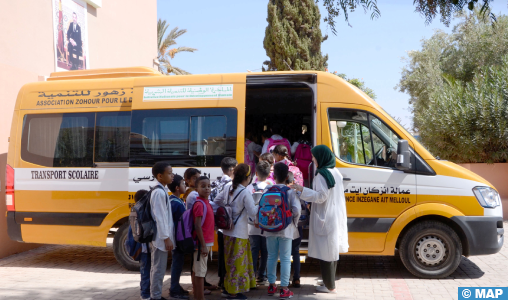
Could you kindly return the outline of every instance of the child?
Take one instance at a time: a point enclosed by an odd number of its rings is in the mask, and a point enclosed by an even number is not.
[[[303,186],[303,177],[302,173],[298,167],[294,165],[290,158],[287,147],[283,145],[277,145],[273,150],[272,154],[273,154],[275,160],[275,164],[279,163],[283,163],[287,165],[289,167],[289,171],[293,172],[294,179],[298,184]]]
[[[133,237],[132,232],[132,228],[129,226],[127,238],[125,245],[129,254],[136,260],[140,261],[140,272],[141,276],[140,285],[140,295],[142,300],[150,300],[150,277],[151,261],[150,254],[147,250],[146,244],[141,244],[136,242]],[[134,196],[135,202],[138,202],[148,191],[143,189],[136,192]]]
[[[267,259],[268,255],[266,244],[266,237],[261,234],[261,230],[254,225],[248,224],[249,238],[251,249],[253,262],[254,272],[256,276],[258,284],[263,285],[267,283],[266,272]],[[269,176],[271,167],[269,163],[265,161],[260,161],[256,166],[256,170],[257,182],[248,186],[247,189],[253,194],[258,191],[263,190],[268,186],[274,185],[274,184],[266,179]],[[258,269],[258,260],[260,251],[261,253],[261,258]]]
[[[293,298],[293,293],[288,289],[289,283],[291,264],[291,255],[292,241],[296,234],[297,229],[294,224],[298,221],[301,211],[301,207],[294,191],[288,189],[287,194],[289,203],[292,212],[293,220],[284,230],[277,232],[265,232],[267,243],[268,257],[267,261],[268,279],[269,282],[268,295],[273,296],[276,291],[276,287],[275,283],[277,276],[277,264],[279,253],[280,253],[281,274],[280,277],[281,281],[280,296],[281,299]],[[289,169],[285,164],[279,163],[274,165],[274,175],[277,186],[284,187],[288,176]]]
[[[188,188],[184,194],[183,199],[186,203],[186,208],[189,209],[191,208],[198,194],[195,190],[195,183],[197,179],[201,174],[201,171],[197,169],[193,168],[188,168],[184,173],[184,179],[186,184]]]
[[[223,176],[219,179],[215,181],[211,184],[212,191],[210,197],[210,201],[213,201],[216,196],[222,191],[224,187],[227,183],[231,182],[233,174],[234,169],[238,164],[237,160],[231,157],[226,157],[222,159],[221,163],[221,167],[223,174]]]
[[[170,164],[166,162],[157,162],[152,168],[152,174],[160,188],[155,187],[151,194],[150,204],[152,216],[156,224],[156,233],[152,242],[151,259],[150,287],[151,299],[162,299],[162,289],[163,281],[167,266],[168,251],[172,251],[175,244],[174,235],[174,226],[171,208],[169,201],[168,190],[167,186],[172,183],[174,175]]]
[[[255,143],[252,139],[252,135],[251,131],[247,129],[246,132],[245,142],[244,147],[244,163],[250,166],[252,170],[254,170],[256,165],[255,161],[256,163],[255,157],[259,157],[259,154],[260,156],[263,147]]]
[[[175,248],[172,252],[171,277],[170,297],[176,299],[189,299],[187,291],[182,288],[179,282],[182,270],[183,270],[184,254],[179,248]],[[177,229],[177,223],[186,209],[184,202],[180,197],[186,190],[186,184],[181,175],[175,175],[172,183],[168,187],[172,194],[169,198],[173,216],[174,228]]]
[[[208,256],[214,241],[214,218],[213,209],[208,200],[211,192],[211,187],[209,178],[206,176],[200,176],[195,182],[196,190],[198,194],[197,198],[205,203],[207,208],[205,220],[203,226],[201,225],[204,214],[204,207],[202,202],[195,202],[193,206],[191,207],[194,220],[195,238],[198,242],[198,246],[193,255],[193,264],[191,276],[193,284],[194,296],[194,300],[204,300],[204,284],[207,271],[207,262]]]
[[[270,173],[266,180],[268,180],[271,185],[275,184],[275,180],[273,176],[273,166],[275,162],[273,155],[270,153],[265,153],[261,155],[260,154],[259,160],[262,161],[268,162],[270,165]],[[259,180],[256,178],[255,182],[257,182]]]
[[[270,151],[270,147],[276,143],[277,144],[282,143],[288,147],[286,148],[290,148],[290,144],[289,141],[281,136],[282,130],[280,124],[276,123],[274,124],[273,124],[271,129],[272,131],[272,136],[266,139],[265,138],[264,144],[262,149],[262,153],[269,153]]]
[[[198,195],[197,191],[195,190],[195,186],[196,180],[201,176],[201,171],[197,169],[193,168],[188,168],[184,173],[184,179],[186,184],[188,188],[184,194],[183,199],[186,203],[186,208],[191,209]],[[207,282],[205,277],[205,281],[204,285],[208,288],[205,291],[205,295],[211,294],[211,290],[217,289],[217,287]]]
[[[248,299],[243,293],[249,292],[251,289],[256,287],[256,283],[249,240],[248,227],[248,218],[255,218],[257,211],[251,193],[245,189],[250,183],[254,171],[246,164],[239,164],[235,169],[232,183],[225,188],[223,192],[216,197],[215,202],[219,206],[223,207],[227,205],[231,208],[231,217],[233,221],[234,227],[228,230],[223,230],[224,238],[225,261],[226,273],[224,284],[226,292],[222,294],[229,299]]]
[[[300,255],[300,249],[302,237],[303,228],[298,221],[298,235],[296,235],[296,230],[295,233],[294,238],[292,242],[292,249],[291,253],[292,257],[292,262],[291,267],[293,270],[293,277],[292,286],[295,288],[301,288],[300,279],[300,272],[301,268]],[[288,180],[285,182],[288,187],[294,184],[294,177],[292,172],[288,172]],[[301,192],[296,192],[296,197],[302,206],[302,202],[299,198]],[[303,215],[303,208],[301,212]]]
[[[219,193],[221,193],[226,185],[232,181],[233,172],[238,163],[236,159],[229,157],[224,157],[221,162],[221,167],[223,174],[221,178],[215,181],[211,184],[212,190],[210,197],[210,201],[213,201]],[[218,264],[219,287],[223,288],[224,284],[224,280],[226,273],[225,269],[224,252],[224,237],[221,229],[217,231],[218,239],[218,249],[219,253]],[[217,206],[213,205],[215,211]]]

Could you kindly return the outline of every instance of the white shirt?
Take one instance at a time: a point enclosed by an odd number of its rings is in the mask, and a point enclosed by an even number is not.
[[[262,154],[267,153],[268,151],[268,147],[270,142],[269,139],[266,139],[263,146],[262,150]],[[283,137],[279,135],[273,135],[272,134],[271,139],[275,140],[279,140],[283,139]]]
[[[256,161],[254,159],[255,154],[253,153],[256,152],[262,153],[262,151],[263,147],[253,142],[252,142],[248,145],[247,149],[249,156],[249,157],[252,162]]]
[[[249,235],[248,230],[248,217],[255,218],[258,211],[250,192],[246,189],[240,183],[232,195],[228,195],[232,187],[232,183],[228,183],[220,194],[218,194],[214,201],[216,205],[224,207],[229,202],[233,212],[232,220],[236,223],[233,230],[224,230],[222,231],[224,235],[243,239],[248,239]]]
[[[249,235],[254,235],[263,236],[263,235],[260,228],[256,228],[254,225],[248,224],[248,229]],[[266,180],[262,182],[256,182],[258,189],[265,189],[268,185],[272,185],[272,183]],[[250,184],[247,188],[248,191],[252,194],[255,192],[253,184]],[[256,218],[250,218],[253,220]],[[256,210],[256,214],[257,216],[257,212]]]
[[[319,173],[315,178],[313,184],[313,189],[305,188],[299,198],[305,201],[312,202],[310,217],[309,246],[308,256],[330,262],[339,260],[339,253],[344,253],[348,252],[348,243],[347,216],[342,176],[338,170],[335,168],[330,170],[336,182],[334,188],[328,189],[325,178]]]
[[[172,215],[171,206],[169,200],[168,192],[168,188],[157,182],[158,185],[163,187],[163,190],[158,188],[152,191],[150,201],[151,208],[151,212],[152,216],[156,223],[157,232],[152,242],[152,246],[162,251],[167,252],[164,241],[165,239],[169,238],[173,244],[173,246],[176,246],[174,235],[174,225]]]
[[[198,191],[194,191],[190,192],[186,199],[186,208],[187,210],[192,208],[193,205],[199,195],[197,192]]]
[[[296,196],[295,191],[291,189],[287,191],[289,203],[290,204],[293,217],[293,221],[284,230],[276,232],[268,232],[266,231],[262,234],[267,237],[273,236],[278,237],[282,237],[292,239],[298,238],[299,236],[297,227],[298,221],[300,217],[301,211],[301,205],[300,201]],[[275,184],[278,186],[286,186],[283,184]]]

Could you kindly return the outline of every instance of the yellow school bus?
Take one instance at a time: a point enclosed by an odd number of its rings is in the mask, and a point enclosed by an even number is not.
[[[411,273],[424,278],[442,278],[452,273],[460,263],[461,256],[492,254],[500,250],[504,240],[501,203],[498,193],[491,184],[479,176],[453,163],[437,159],[369,97],[339,77],[323,72],[310,71],[165,76],[147,67],[130,68],[89,70],[53,73],[47,81],[27,84],[19,92],[13,116],[8,155],[6,200],[8,231],[11,239],[19,242],[105,246],[108,234],[116,227],[113,246],[118,261],[127,268],[136,270],[137,266],[126,254],[123,245],[128,227],[127,222],[135,191],[152,186],[151,166],[161,160],[171,162],[175,173],[182,175],[187,167],[196,167],[212,179],[221,177],[220,162],[225,157],[234,157],[240,162],[244,161],[246,128],[252,134],[258,134],[276,122],[282,124],[284,136],[307,130],[314,145],[325,144],[336,154],[336,166],[343,175],[348,211],[349,255],[395,255],[397,249],[404,264]]]

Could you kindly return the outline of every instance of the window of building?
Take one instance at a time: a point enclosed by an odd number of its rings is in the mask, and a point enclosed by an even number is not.
[[[102,112],[97,114],[96,121],[95,154],[95,162],[128,162],[129,158],[129,146],[130,126],[131,112]]]
[[[41,114],[27,115],[25,118],[22,137],[21,154],[23,160],[43,166],[52,167],[91,167],[93,164],[93,149],[95,113],[76,113],[74,114]]]

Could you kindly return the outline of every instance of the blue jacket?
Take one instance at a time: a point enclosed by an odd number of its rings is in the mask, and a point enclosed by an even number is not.
[[[185,211],[186,210],[185,205],[182,199],[179,198],[172,194],[169,198],[172,212],[175,232],[176,234],[177,225],[178,221]]]

